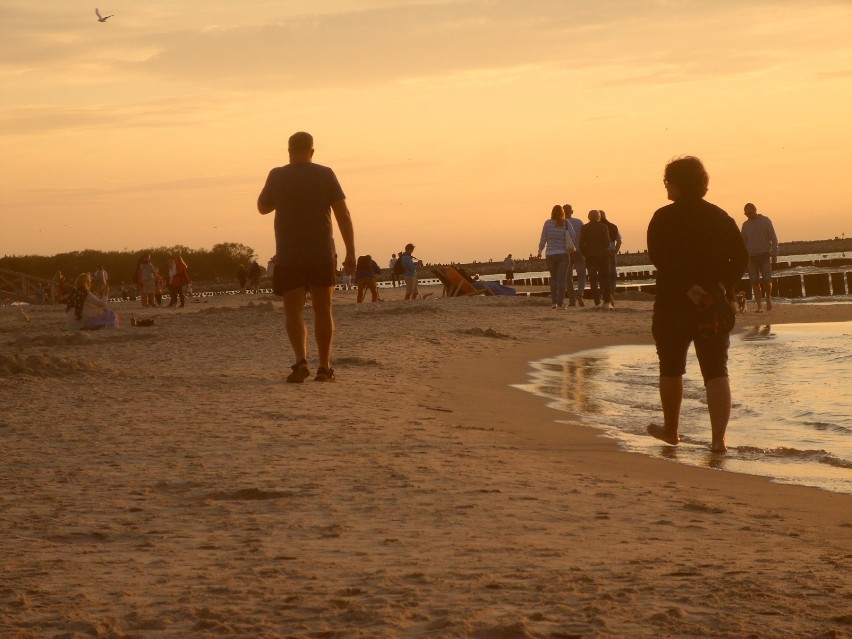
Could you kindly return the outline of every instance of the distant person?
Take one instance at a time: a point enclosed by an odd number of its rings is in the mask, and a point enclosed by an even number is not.
[[[704,382],[712,433],[711,449],[717,453],[726,451],[725,436],[731,410],[731,392],[727,366],[730,331],[733,327],[733,310],[734,290],[747,266],[748,255],[735,221],[722,209],[704,200],[709,180],[706,170],[698,158],[684,157],[672,161],[665,167],[664,182],[670,204],[656,211],[649,225],[647,236],[649,256],[657,271],[652,327],[660,366],[659,390],[664,420],[663,425],[652,424],[646,429],[651,436],[673,445],[679,442],[679,422],[683,391],[683,379],[689,347],[693,342]],[[710,298],[714,300],[714,324],[702,326],[703,312]]]
[[[82,273],[75,280],[73,288],[69,294],[65,311],[68,328],[74,330],[93,330],[105,327],[118,327],[120,318],[107,305],[107,300],[92,293],[92,276],[88,273]]]
[[[608,310],[613,308],[609,270],[610,266],[610,238],[608,228],[600,220],[600,212],[596,210],[590,210],[588,216],[588,221],[582,228],[580,249],[584,256],[588,275],[596,309]]]
[[[246,267],[242,264],[240,264],[237,271],[237,277],[241,294],[244,294],[246,290],[246,285],[248,277]]]
[[[262,215],[275,211],[276,263],[273,275],[273,291],[284,299],[286,332],[297,360],[286,380],[290,383],[302,383],[310,374],[307,362],[307,331],[304,319],[304,309],[309,289],[315,320],[315,333],[320,366],[314,379],[319,382],[334,382],[335,376],[330,361],[334,330],[332,303],[337,257],[332,232],[331,211],[334,216],[345,245],[344,269],[350,274],[355,268],[354,229],[343,191],[332,169],[312,162],[314,152],[312,135],[299,131],[288,139],[289,164],[271,170],[258,199],[258,210]]]
[[[405,300],[416,300],[419,294],[417,274],[417,259],[411,254],[415,247],[412,243],[406,245],[404,252],[400,255],[399,260],[402,266],[402,271],[406,289]]]
[[[145,254],[140,265],[140,271],[142,302],[143,307],[153,306],[156,304],[155,297],[155,289],[156,283],[155,279],[156,273],[156,269],[154,265],[151,261],[151,254]]]
[[[379,301],[379,297],[376,278],[381,272],[380,268],[370,255],[365,255],[358,258],[356,265],[355,278],[357,289],[357,303],[362,303],[368,289],[371,293],[373,302]]]
[[[398,259],[397,254],[393,253],[390,259],[389,263],[389,267],[391,276],[392,286],[396,288],[399,284],[399,276],[396,270],[396,266]]]
[[[109,295],[109,279],[107,271],[101,265],[97,265],[92,278],[92,291],[96,296],[108,299]]]
[[[175,253],[170,260],[169,271],[169,283],[171,299],[168,307],[176,307],[178,302],[180,307],[184,307],[185,303],[185,287],[191,286],[191,280],[188,271],[188,266],[180,253]]]
[[[515,268],[515,262],[513,258],[511,253],[506,256],[503,262],[503,266],[505,273],[505,284],[509,285],[513,284]]]
[[[397,280],[400,286],[404,286],[405,282],[404,277],[404,267],[402,259],[405,249],[399,251],[398,256],[393,269],[393,275]]]
[[[552,209],[550,218],[544,222],[541,233],[537,256],[539,260],[544,250],[550,277],[549,283],[552,309],[564,309],[564,301],[569,252],[575,250],[564,214],[563,208],[559,205],[554,205]]]
[[[142,266],[144,262],[144,255],[139,255],[132,277],[132,280],[136,290],[139,294],[140,298],[142,297]],[[135,301],[135,294],[133,298]]]
[[[164,278],[160,275],[159,268],[155,266],[155,273],[154,277],[155,283],[155,287],[154,296],[157,306],[162,306],[163,290]]]
[[[569,300],[569,306],[584,306],[584,292],[586,280],[586,268],[584,256],[579,249],[583,225],[582,221],[573,217],[573,208],[571,204],[564,204],[563,209],[574,246],[578,249],[569,253],[569,260],[566,278],[566,290]],[[576,293],[573,284],[573,274],[576,270],[577,276],[577,286]]]
[[[51,279],[50,285],[51,287],[51,293],[54,303],[62,303],[66,302],[67,290],[66,278],[61,271],[57,270]]]
[[[609,266],[611,303],[614,307],[614,301],[617,283],[617,256],[622,245],[622,237],[619,231],[618,226],[608,220],[605,211],[600,211],[600,220],[607,226],[610,240],[609,248],[610,252]]]
[[[259,294],[259,283],[262,273],[262,269],[255,259],[250,266],[247,273],[248,279],[248,288],[255,294]]]
[[[772,289],[772,270],[771,265],[777,263],[778,241],[771,219],[758,213],[756,207],[753,203],[747,203],[744,207],[744,213],[747,219],[743,222],[741,231],[748,253],[748,271],[750,284],[758,312],[762,311],[762,300],[765,295],[767,312],[772,309],[771,293]]]
[[[343,289],[347,291],[353,288],[352,280],[352,276],[345,268],[341,268],[340,273],[341,282]]]

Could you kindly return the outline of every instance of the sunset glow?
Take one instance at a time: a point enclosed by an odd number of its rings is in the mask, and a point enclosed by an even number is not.
[[[99,4],[108,21],[99,23],[93,5],[55,0],[0,0],[0,201],[3,254],[46,254],[84,249],[117,250],[180,244],[201,249],[223,241],[248,244],[266,261],[273,253],[272,217],[259,216],[254,204],[270,167],[286,163],[286,138],[297,129],[312,132],[316,141],[315,161],[335,169],[352,210],[358,254],[371,253],[382,265],[408,241],[417,245],[416,256],[431,262],[499,259],[535,252],[541,224],[555,203],[571,203],[579,214],[602,208],[621,229],[625,251],[643,250],[649,216],[666,202],[661,180],[664,164],[675,155],[698,155],[711,173],[708,198],[742,222],[742,205],[749,200],[774,221],[780,241],[823,239],[847,234],[852,188],[849,177],[852,93],[852,6],[849,2],[751,1],[626,1],[573,3],[562,0],[441,2],[346,0],[304,1],[248,0],[239,4],[200,1]]]

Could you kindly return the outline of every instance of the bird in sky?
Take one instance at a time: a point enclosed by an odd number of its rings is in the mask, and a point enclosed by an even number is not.
[[[101,16],[100,12],[99,11],[96,7],[95,12],[99,22],[106,22],[111,16],[112,18],[114,14],[113,14],[106,16]]]

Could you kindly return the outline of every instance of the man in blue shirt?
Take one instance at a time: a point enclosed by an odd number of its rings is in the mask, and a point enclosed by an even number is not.
[[[581,240],[583,225],[582,221],[573,217],[573,209],[571,204],[564,204],[563,208],[568,226],[568,231],[577,250],[569,253],[569,261],[567,275],[566,291],[569,298],[569,306],[584,306],[584,300],[583,296],[586,280],[586,264],[583,254],[579,249]],[[576,293],[573,286],[573,273],[575,269],[577,274],[577,288]]]
[[[418,295],[417,268],[416,258],[411,254],[414,248],[413,244],[410,243],[405,246],[405,250],[400,257],[403,267],[403,272],[406,288],[405,300],[410,300],[417,299]]]

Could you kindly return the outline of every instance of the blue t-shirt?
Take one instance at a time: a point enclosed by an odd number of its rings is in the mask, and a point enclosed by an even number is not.
[[[332,231],[331,204],[346,198],[332,169],[309,162],[284,165],[271,170],[258,200],[275,208],[276,264],[320,265],[335,261],[336,255]]]
[[[403,253],[400,259],[402,260],[403,268],[403,274],[406,276],[416,276],[416,264],[411,254],[407,253]]]

